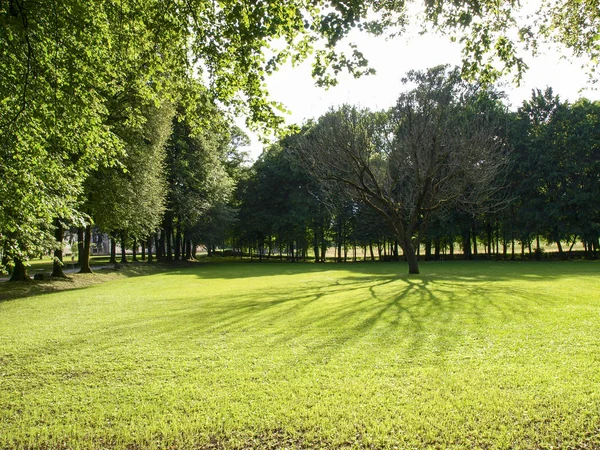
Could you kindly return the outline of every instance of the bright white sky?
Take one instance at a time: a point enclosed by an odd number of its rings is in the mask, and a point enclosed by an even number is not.
[[[307,119],[319,117],[331,107],[348,103],[377,110],[391,107],[404,88],[400,80],[408,71],[414,69],[421,70],[441,64],[460,65],[460,44],[453,43],[447,38],[431,33],[422,35],[412,31],[390,41],[356,32],[351,36],[378,74],[355,79],[347,74],[341,75],[337,86],[328,90],[314,86],[309,62],[294,68],[290,66],[284,67],[270,77],[267,81],[272,100],[283,103],[291,113],[285,117],[288,124],[300,124]],[[590,89],[586,72],[581,67],[581,63],[564,59],[556,52],[549,49],[544,53],[535,57],[530,56],[526,59],[529,69],[519,87],[509,84],[505,87],[512,109],[516,109],[524,100],[530,98],[532,89],[549,87],[564,100],[574,101],[580,97],[596,100],[600,99],[600,91]],[[264,146],[250,133],[252,141],[250,152],[253,160],[259,156]]]

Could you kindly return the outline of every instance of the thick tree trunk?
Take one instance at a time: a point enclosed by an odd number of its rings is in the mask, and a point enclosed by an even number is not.
[[[402,248],[408,264],[409,268],[409,274],[419,274],[418,259],[414,248],[410,238],[406,238],[403,242]]]
[[[55,238],[57,242],[57,247],[54,251],[53,269],[50,277],[67,278],[63,270],[64,265],[63,260],[63,240],[64,230],[62,224],[59,219],[55,219]]]
[[[440,259],[441,248],[441,244],[440,239],[435,239],[434,242],[434,259],[435,261],[439,261]]]
[[[84,243],[81,261],[81,267],[79,273],[93,273],[90,266],[90,259],[91,237],[91,225],[87,225],[85,229],[84,238]]]
[[[13,282],[18,281],[32,281],[27,272],[27,269],[23,263],[20,259],[14,258],[14,265],[12,273],[9,281]]]
[[[141,251],[141,261],[145,262],[146,260],[146,248],[145,243],[142,239],[140,247]]]
[[[123,232],[121,235],[121,258],[120,263],[123,264],[127,264],[128,262],[126,256],[125,240],[125,236]]]
[[[82,261],[82,257],[84,249],[84,228],[82,227],[78,227],[77,232],[78,243],[77,244],[78,252],[78,256],[77,263],[79,267],[81,267]]]
[[[109,263],[111,264],[115,264],[117,263],[116,258],[116,238],[112,237],[111,236],[110,256]]]

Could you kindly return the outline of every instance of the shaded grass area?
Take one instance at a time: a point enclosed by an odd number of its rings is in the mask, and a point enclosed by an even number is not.
[[[8,300],[21,298],[68,290],[79,289],[83,289],[94,285],[127,277],[146,275],[164,271],[169,269],[169,267],[161,264],[155,264],[138,263],[134,264],[121,265],[119,270],[108,267],[98,267],[92,266],[93,274],[66,273],[66,278],[52,278],[44,280],[34,280],[23,282],[9,282],[7,277],[2,281],[0,281],[0,302]],[[97,262],[96,266],[101,266],[103,262]]]
[[[600,266],[596,263],[453,263],[423,263],[421,276],[397,275],[406,271],[405,264],[306,265],[278,264],[200,264],[157,274],[116,280],[84,289],[0,302],[0,448],[215,448],[279,448],[283,447],[412,448],[501,448],[600,447]]]

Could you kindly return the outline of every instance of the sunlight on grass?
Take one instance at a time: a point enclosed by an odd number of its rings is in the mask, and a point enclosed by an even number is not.
[[[204,264],[149,276],[117,280],[79,290],[5,301],[0,307],[0,447],[148,448],[227,447],[481,447],[510,448],[600,446],[600,334],[599,267],[597,263],[476,263],[424,263],[421,276],[406,277],[404,264],[313,265],[303,264]]]

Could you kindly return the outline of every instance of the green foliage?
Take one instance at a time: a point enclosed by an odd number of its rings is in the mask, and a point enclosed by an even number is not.
[[[342,448],[535,448],[554,447],[595,448],[600,445],[598,404],[600,400],[598,276],[598,263],[426,263],[419,277],[398,276],[399,264],[315,265],[266,264],[202,264],[150,276],[119,280],[80,290],[0,302],[0,399],[0,448],[204,448]]]
[[[93,173],[85,182],[85,202],[83,207],[97,225],[104,231],[114,236],[121,234],[140,239],[155,231],[160,223],[165,209],[166,183],[164,172],[165,156],[165,145],[171,133],[171,124],[174,113],[174,108],[167,103],[161,107],[149,106],[140,108],[145,116],[143,125],[138,126],[122,124],[115,127],[115,133],[120,137],[124,144],[125,155],[120,159],[119,167],[104,167]]]

